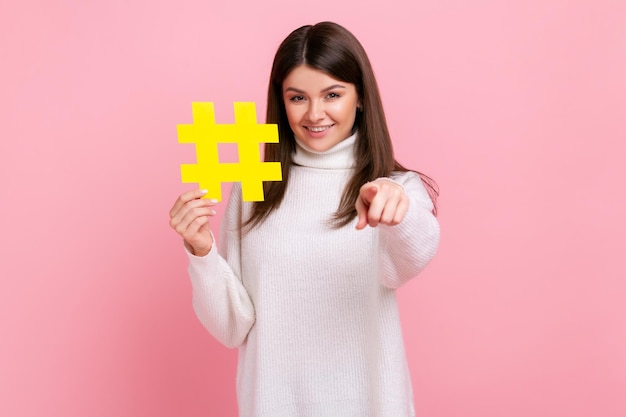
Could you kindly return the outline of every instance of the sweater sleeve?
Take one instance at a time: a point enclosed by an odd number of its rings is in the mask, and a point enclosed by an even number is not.
[[[409,199],[409,208],[402,222],[396,226],[380,225],[380,259],[382,270],[381,280],[383,285],[394,289],[398,288],[417,275],[422,271],[435,255],[439,245],[440,230],[438,221],[432,213],[433,203],[419,175],[413,172],[406,172],[393,177],[393,179],[402,185]]]
[[[188,269],[192,285],[193,307],[198,318],[205,328],[219,341],[226,346],[232,348],[242,345],[255,321],[255,315],[252,301],[242,283],[241,277],[241,262],[239,225],[241,221],[241,191],[234,185],[221,225],[220,232],[219,251],[215,241],[211,250],[206,256],[198,257],[188,252],[189,264]]]

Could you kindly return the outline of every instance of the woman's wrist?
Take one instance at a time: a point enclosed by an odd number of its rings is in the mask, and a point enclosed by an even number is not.
[[[207,248],[206,246],[196,247],[193,246],[186,241],[184,241],[184,245],[189,253],[195,256],[199,257],[203,257],[207,255],[211,250],[213,245],[213,241]]]
[[[387,177],[380,177],[371,182],[380,181],[384,181],[392,183],[398,186],[402,189],[403,193],[405,190],[405,189],[403,185],[397,181],[391,178]]]

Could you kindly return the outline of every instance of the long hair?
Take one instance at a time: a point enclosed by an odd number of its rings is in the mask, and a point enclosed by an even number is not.
[[[343,82],[354,84],[363,108],[357,111],[353,132],[358,132],[356,146],[356,167],[344,190],[338,209],[332,217],[331,222],[337,228],[347,224],[357,215],[355,203],[362,185],[377,178],[390,176],[392,172],[404,172],[409,171],[394,159],[392,145],[376,80],[370,62],[360,42],[348,30],[333,22],[322,22],[315,25],[307,25],[293,31],[280,45],[275,55],[269,82],[267,104],[266,123],[278,125],[280,143],[265,143],[265,161],[280,162],[282,167],[282,182],[264,182],[265,200],[254,204],[251,216],[243,225],[253,227],[265,220],[270,213],[280,205],[288,186],[290,169],[293,164],[292,156],[296,150],[295,140],[288,121],[283,96],[283,82],[292,70],[301,65],[307,65]],[[435,206],[438,189],[433,180],[423,174],[419,173]]]

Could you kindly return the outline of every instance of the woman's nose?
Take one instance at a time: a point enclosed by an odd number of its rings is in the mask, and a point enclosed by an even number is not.
[[[315,122],[323,119],[325,115],[324,110],[323,104],[317,101],[311,101],[308,108],[307,114],[307,118],[311,121]]]

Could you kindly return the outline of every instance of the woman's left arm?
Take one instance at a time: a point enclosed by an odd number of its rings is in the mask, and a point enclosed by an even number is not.
[[[398,174],[394,179],[378,179],[363,186],[357,204],[358,220],[357,229],[361,229],[368,225],[379,228],[379,243],[381,270],[381,283],[390,288],[398,288],[421,272],[432,259],[438,249],[440,233],[439,224],[433,213],[433,203],[419,175],[412,172]]]

